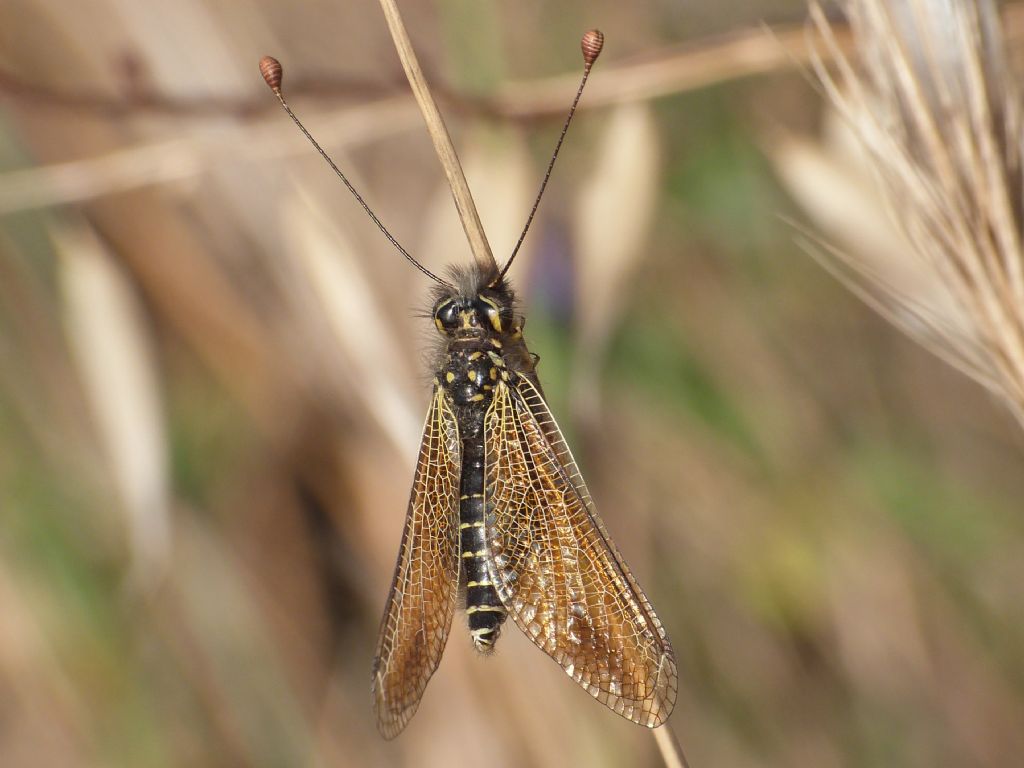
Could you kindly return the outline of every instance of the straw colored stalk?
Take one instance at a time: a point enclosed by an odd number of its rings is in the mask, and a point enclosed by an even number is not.
[[[418,62],[401,15],[394,0],[380,0],[380,4],[389,28],[395,47],[407,76],[411,88],[419,106],[439,159],[446,174],[474,259],[482,270],[497,269],[496,264],[462,168],[448,131]]]
[[[1004,54],[997,7],[989,0],[848,0],[842,3],[853,32],[857,61],[856,66],[838,50],[834,33],[817,1],[810,6],[817,51],[816,67],[827,92],[862,144],[890,213],[909,245],[891,272],[913,271],[921,279],[908,283],[889,279],[890,272],[854,255],[833,252],[829,263],[848,285],[905,332],[1001,397],[1024,426],[1024,262],[1021,247],[1021,106]],[[827,58],[836,62],[830,73],[822,62]],[[929,291],[916,291],[914,285],[929,286]]]

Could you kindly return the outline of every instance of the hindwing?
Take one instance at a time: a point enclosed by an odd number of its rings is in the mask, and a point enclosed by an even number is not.
[[[609,537],[596,512],[587,487],[559,429],[538,389],[522,375],[512,374],[496,384],[493,400],[485,416],[485,473],[486,529],[491,577],[503,605],[526,635],[596,699],[627,719],[652,728],[664,724],[675,704],[678,674],[674,654],[661,622]]]

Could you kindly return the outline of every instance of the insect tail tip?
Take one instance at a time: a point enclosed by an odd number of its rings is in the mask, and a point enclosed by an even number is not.
[[[494,648],[500,632],[500,628],[487,628],[482,630],[473,630],[471,633],[471,640],[476,651],[482,655],[489,656],[494,652]]]

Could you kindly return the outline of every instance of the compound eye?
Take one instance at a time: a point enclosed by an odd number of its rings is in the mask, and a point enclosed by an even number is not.
[[[478,306],[480,312],[487,320],[496,332],[502,333],[503,327],[500,310],[496,304],[485,296],[481,296]]]
[[[459,325],[459,312],[455,301],[450,299],[437,306],[434,312],[435,325],[443,332],[454,329]]]

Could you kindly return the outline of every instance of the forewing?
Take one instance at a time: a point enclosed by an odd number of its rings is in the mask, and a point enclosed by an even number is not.
[[[401,732],[416,710],[425,688],[440,660],[450,628],[457,597],[459,570],[458,507],[459,501],[460,445],[456,419],[442,387],[436,386],[425,424],[396,571],[383,618],[373,670],[373,698],[378,727],[383,737],[392,738]]]
[[[485,420],[485,495],[489,514],[486,526],[492,580],[502,602],[519,627],[590,694],[623,717],[651,728],[661,725],[669,717],[676,699],[677,673],[673,651],[659,619],[609,537],[596,513],[583,479],[559,429],[537,388],[520,375],[509,381],[499,381]]]

